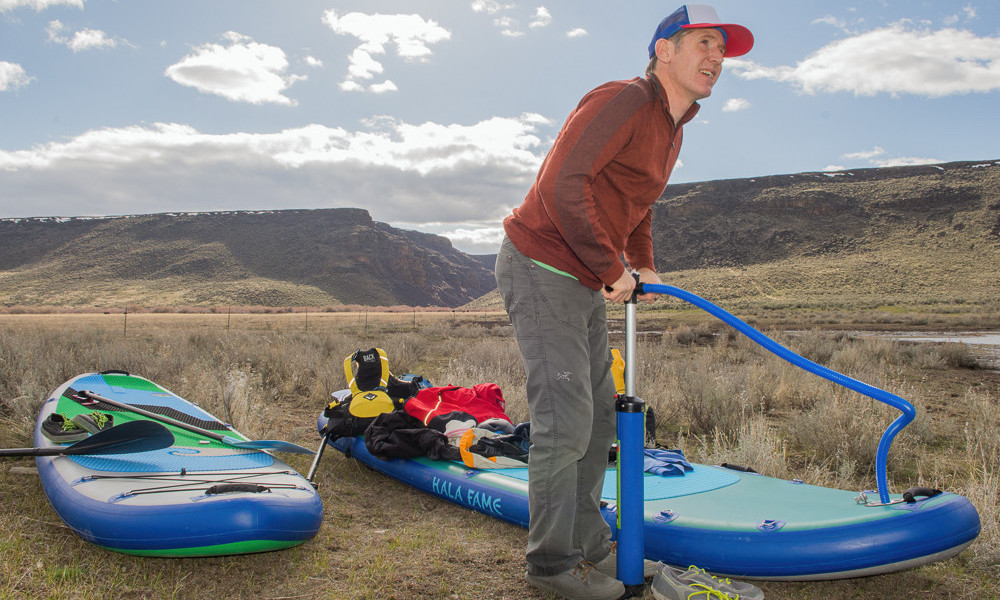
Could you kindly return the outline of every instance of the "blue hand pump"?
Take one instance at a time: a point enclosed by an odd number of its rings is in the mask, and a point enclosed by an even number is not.
[[[636,324],[637,296],[643,292],[639,283],[630,299],[626,302],[625,393],[616,396],[617,433],[617,578],[624,583],[628,592],[634,595],[641,595],[644,583],[643,574],[644,545],[643,516],[644,503],[643,471],[645,436],[645,402],[636,396],[635,377],[637,360],[636,343]]]

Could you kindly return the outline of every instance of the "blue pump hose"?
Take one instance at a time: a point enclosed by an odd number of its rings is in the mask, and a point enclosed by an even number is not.
[[[887,457],[890,445],[897,434],[915,418],[915,410],[912,404],[898,396],[849,377],[811,361],[789,350],[728,312],[706,300],[689,292],[673,286],[658,284],[639,284],[636,291],[638,295],[652,293],[669,295],[691,304],[711,314],[739,331],[769,351],[788,362],[837,384],[884,403],[899,410],[902,414],[890,424],[881,437],[876,453],[876,478],[880,501],[884,504],[889,502],[889,494],[887,482]]]

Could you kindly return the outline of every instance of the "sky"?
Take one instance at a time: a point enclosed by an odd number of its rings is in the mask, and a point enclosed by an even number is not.
[[[523,200],[563,121],[585,93],[605,82],[642,76],[648,61],[647,47],[658,22],[680,5],[649,0],[405,0],[0,0],[0,218],[105,216],[155,213],[355,207],[392,226],[446,235],[456,248],[474,254],[495,253],[502,236],[501,220]],[[743,57],[725,59],[722,76],[694,121],[685,126],[684,146],[670,183],[1000,158],[1000,4],[992,0],[864,0],[841,2],[810,0],[718,0],[713,4],[722,20],[747,26],[755,35],[755,48]]]

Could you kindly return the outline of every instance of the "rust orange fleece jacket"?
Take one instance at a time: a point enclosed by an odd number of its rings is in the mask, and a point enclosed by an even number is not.
[[[583,285],[595,290],[614,283],[625,270],[620,258],[623,254],[630,268],[654,268],[651,234],[651,207],[665,187],[680,150],[683,124],[691,120],[700,108],[695,102],[676,126],[670,116],[665,92],[656,79],[650,77],[607,83],[589,92],[567,119],[523,203],[504,220],[505,233],[523,255],[574,275]]]

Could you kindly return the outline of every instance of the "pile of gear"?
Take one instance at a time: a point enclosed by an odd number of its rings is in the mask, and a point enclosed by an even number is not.
[[[434,386],[422,376],[409,374],[396,377],[391,373],[386,352],[380,348],[356,351],[344,359],[344,368],[348,389],[336,392],[323,414],[329,421],[320,433],[329,440],[364,434],[366,447],[371,454],[383,458],[411,458],[425,456],[437,460],[460,461],[472,468],[526,468],[530,439],[530,426],[526,422],[515,426],[504,411],[505,402],[499,387],[493,383],[476,384],[470,388],[457,386]]]

